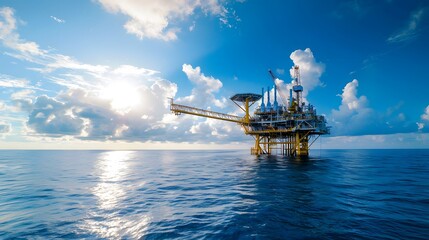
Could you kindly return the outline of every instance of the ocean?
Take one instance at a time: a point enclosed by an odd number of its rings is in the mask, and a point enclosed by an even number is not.
[[[429,150],[314,150],[308,159],[296,159],[278,156],[251,156],[248,151],[11,151],[0,151],[0,239],[429,239]]]

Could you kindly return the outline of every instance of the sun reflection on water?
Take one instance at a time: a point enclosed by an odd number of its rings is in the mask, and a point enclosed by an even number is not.
[[[96,186],[91,189],[91,191],[97,199],[97,205],[89,211],[89,215],[82,228],[96,234],[102,238],[116,239],[119,238],[140,238],[144,236],[151,219],[149,215],[142,214],[124,210],[133,208],[124,202],[131,197],[130,196],[137,187],[127,182],[131,168],[131,161],[135,154],[135,151],[110,151],[101,154],[97,161],[95,173],[99,176],[99,181]]]

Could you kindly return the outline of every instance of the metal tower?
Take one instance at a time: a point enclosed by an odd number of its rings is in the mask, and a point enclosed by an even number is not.
[[[250,93],[236,94],[230,98],[244,113],[243,117],[201,109],[174,103],[172,98],[171,101],[170,110],[177,115],[184,113],[193,115],[238,123],[243,129],[245,134],[253,137],[255,141],[254,147],[251,148],[251,154],[255,155],[270,154],[278,154],[290,156],[308,156],[310,146],[322,135],[330,133],[330,127],[327,126],[324,116],[316,114],[316,111],[311,103],[307,105],[302,100],[302,94],[303,88],[300,82],[299,70],[299,66],[294,66],[293,86],[290,90],[290,97],[288,106],[278,104],[277,99],[277,92],[278,88],[274,75],[270,70],[270,74],[275,82],[274,91],[274,101],[273,106],[270,101],[270,89],[268,86],[267,95],[267,103],[264,102],[264,90],[262,90],[262,95]],[[250,107],[262,98],[261,105],[256,108],[253,115],[250,115]],[[292,96],[292,91],[295,93],[295,97]]]

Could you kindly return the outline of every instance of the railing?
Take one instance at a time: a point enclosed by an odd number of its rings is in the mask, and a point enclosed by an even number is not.
[[[172,112],[178,115],[182,113],[193,115],[221,120],[233,122],[238,123],[244,123],[244,121],[242,117],[212,111],[201,109],[183,105],[177,104],[171,102],[170,109]]]

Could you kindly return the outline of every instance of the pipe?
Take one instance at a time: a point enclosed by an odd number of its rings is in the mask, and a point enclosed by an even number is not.
[[[260,107],[260,111],[263,112],[265,112],[265,108],[264,97],[264,88],[262,88],[262,102]]]
[[[277,111],[278,107],[277,96],[277,88],[275,84],[274,87],[274,111]]]
[[[267,106],[266,104],[267,108],[267,111],[271,111],[271,107],[270,96],[270,89],[271,88],[267,87]]]

